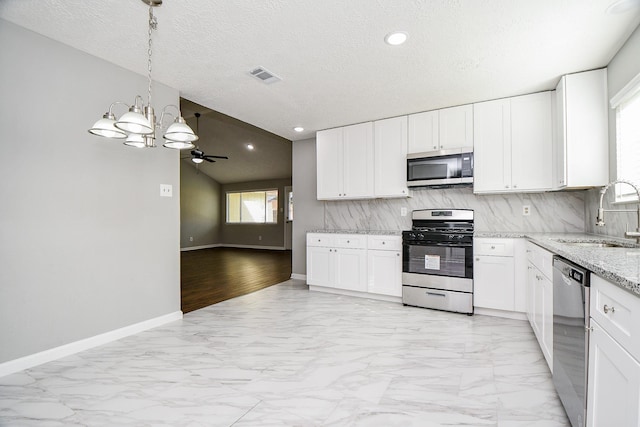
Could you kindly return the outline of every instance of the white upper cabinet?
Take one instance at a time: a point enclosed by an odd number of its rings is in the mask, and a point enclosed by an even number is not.
[[[606,185],[609,181],[608,158],[609,160],[607,97],[607,69],[601,69],[568,75],[562,77],[555,91],[554,132],[554,168],[553,185],[554,189],[569,188],[580,188]]]
[[[414,114],[408,116],[408,154],[417,153],[465,147],[473,147],[473,104]]]
[[[474,193],[518,192],[551,190],[552,181],[552,151],[551,92],[543,92],[474,104]]]
[[[465,147],[473,147],[474,143],[473,128],[473,104],[468,104],[439,110],[439,137],[440,149],[446,150],[447,149]]]
[[[431,111],[408,115],[408,153],[418,153],[439,150],[439,110]]]
[[[408,194],[408,189],[406,184],[407,174],[406,170],[407,142],[407,116],[402,116],[374,122],[374,155],[375,159],[374,178],[374,193],[376,197],[406,197]]]
[[[368,198],[373,197],[374,193],[373,167],[374,161],[373,122],[365,123],[327,130],[317,132],[316,146],[317,154],[317,199],[322,200]]]

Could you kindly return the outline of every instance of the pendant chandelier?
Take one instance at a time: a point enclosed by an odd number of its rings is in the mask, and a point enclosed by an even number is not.
[[[141,0],[149,6],[148,39],[148,97],[146,106],[141,95],[136,95],[133,105],[118,101],[112,103],[102,119],[98,120],[89,131],[91,134],[114,139],[124,139],[124,145],[139,148],[149,148],[156,147],[155,140],[156,128],[162,129],[165,117],[171,116],[175,119],[164,132],[163,137],[166,141],[162,146],[173,149],[190,149],[195,147],[193,143],[199,138],[188,125],[182,116],[179,107],[175,105],[168,105],[163,108],[159,121],[157,121],[151,102],[152,98],[152,31],[157,28],[157,20],[153,14],[153,7],[162,5],[162,0]],[[118,120],[113,112],[115,105],[127,106],[128,110]],[[175,109],[178,114],[174,116],[169,110]]]

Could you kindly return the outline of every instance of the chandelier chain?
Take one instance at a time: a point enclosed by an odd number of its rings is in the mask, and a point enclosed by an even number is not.
[[[148,104],[151,108],[152,92],[152,79],[151,75],[152,69],[152,31],[157,28],[157,21],[153,13],[153,9],[152,2],[149,2],[149,14],[148,37]]]

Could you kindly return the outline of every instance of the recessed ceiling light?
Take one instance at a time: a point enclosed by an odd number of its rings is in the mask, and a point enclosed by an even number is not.
[[[296,126],[298,127],[294,127],[293,130],[297,132],[303,132],[304,130],[304,128],[300,126]]]
[[[385,37],[385,42],[390,45],[394,46],[403,44],[407,39],[408,37],[408,33],[401,31],[398,31],[387,34]]]
[[[246,144],[246,148],[249,150],[254,150],[254,148],[255,148],[253,144]]]
[[[640,7],[640,0],[617,0],[610,5],[606,10],[606,14],[621,14]]]

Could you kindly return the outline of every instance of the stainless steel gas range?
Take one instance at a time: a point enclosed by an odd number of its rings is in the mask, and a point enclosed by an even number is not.
[[[473,246],[474,214],[473,210],[461,209],[438,209],[434,210],[415,210],[412,214],[412,230],[403,232],[403,253],[402,296],[403,304],[462,313],[473,315]]]

